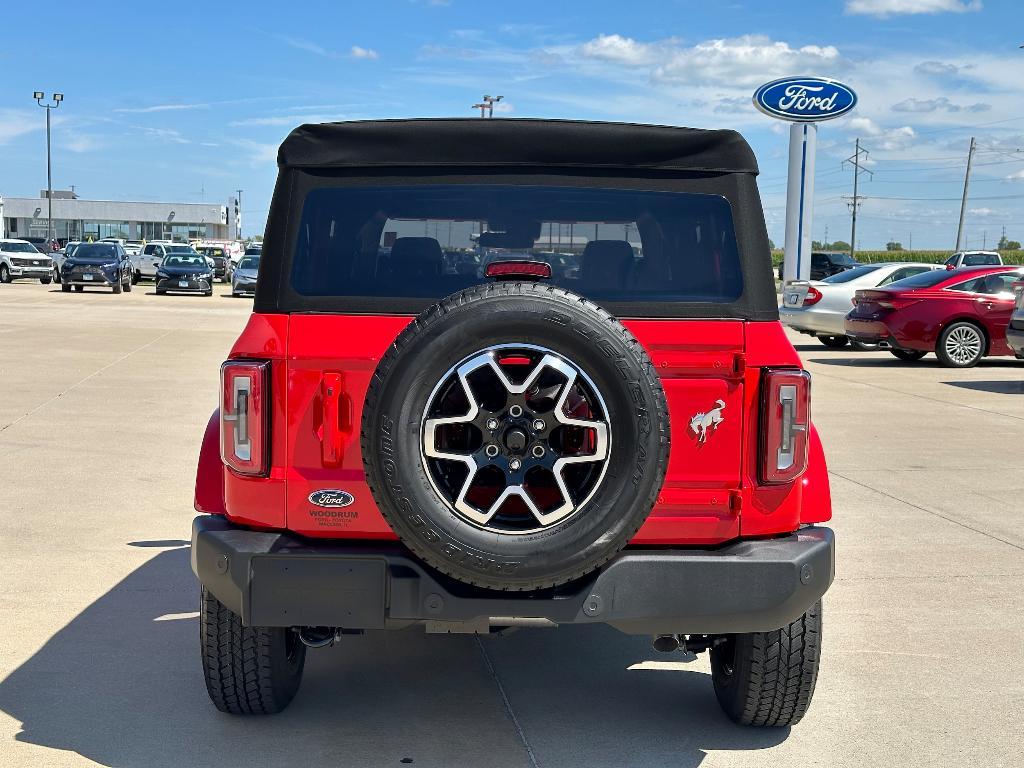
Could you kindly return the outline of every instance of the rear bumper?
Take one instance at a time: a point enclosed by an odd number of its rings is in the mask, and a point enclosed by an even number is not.
[[[799,332],[814,335],[845,335],[845,314],[834,312],[804,310],[782,306],[779,310],[781,322]]]
[[[348,629],[395,629],[426,622],[439,631],[484,631],[505,616],[557,624],[604,623],[630,634],[714,634],[775,630],[799,617],[824,594],[834,577],[834,538],[831,529],[811,526],[781,538],[740,541],[713,549],[625,550],[586,580],[542,593],[502,593],[479,589],[455,582],[423,565],[399,543],[314,542],[284,533],[254,531],[233,525],[222,516],[203,515],[193,522],[191,562],[198,579],[248,626],[330,626]]]

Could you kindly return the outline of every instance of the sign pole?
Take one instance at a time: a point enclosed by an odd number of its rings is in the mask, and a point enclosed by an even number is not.
[[[806,280],[810,279],[811,253],[811,241],[817,124],[812,122],[793,122],[790,127],[789,158],[783,274],[783,284],[796,280]]]

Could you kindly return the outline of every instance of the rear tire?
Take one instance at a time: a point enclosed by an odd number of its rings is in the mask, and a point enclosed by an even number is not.
[[[133,285],[138,284],[141,278],[141,274],[138,270],[132,273],[131,282]]]
[[[75,285],[73,289],[77,292],[83,292],[84,290],[84,286],[80,285]]]
[[[818,341],[828,348],[833,349],[837,349],[846,346],[849,341],[848,337],[844,335],[829,335],[825,336],[817,336]]]
[[[131,292],[132,286],[131,280],[129,278],[129,281],[122,284],[122,285],[124,292]]]
[[[11,283],[13,279],[9,267],[5,264],[0,264],[0,283]]]
[[[40,279],[40,283],[44,285],[48,285],[52,283],[52,279],[51,275],[46,277],[41,277]]]
[[[228,609],[203,587],[201,591],[200,620],[200,637],[202,664],[208,693],[215,706],[222,712],[241,715],[274,714],[283,711],[294,698],[302,679],[306,649],[295,632],[287,627],[243,627],[239,616]]]
[[[61,288],[62,292],[70,292],[72,288],[71,284],[66,283],[62,283]]]
[[[915,362],[921,360],[927,353],[922,351],[901,349],[889,349],[890,353],[900,360],[906,362]]]
[[[121,294],[123,289],[122,283],[118,280],[112,287],[113,293],[116,294]]]
[[[957,368],[969,368],[977,365],[986,352],[986,339],[983,331],[975,323],[964,321],[952,323],[941,333],[936,346],[936,355],[943,366]]]
[[[798,619],[780,630],[730,635],[727,642],[711,650],[712,678],[717,698],[724,712],[735,722],[742,725],[777,727],[793,726],[800,721],[809,707],[815,687],[820,657],[822,607],[819,601]]]

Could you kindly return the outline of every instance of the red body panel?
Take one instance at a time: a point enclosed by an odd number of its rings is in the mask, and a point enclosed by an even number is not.
[[[848,332],[861,338],[892,339],[899,347],[926,352],[934,352],[942,331],[953,322],[964,320],[972,321],[983,329],[989,342],[986,354],[990,356],[1012,355],[1013,351],[1006,342],[1006,331],[1014,306],[1013,297],[973,294],[947,288],[972,278],[1011,271],[1005,267],[994,267],[961,272],[949,272],[949,278],[932,287],[913,290],[909,289],[885,288],[862,292],[867,299],[859,300],[845,321]],[[879,300],[903,299],[908,302],[906,306],[891,309],[878,305]]]
[[[355,538],[395,538],[379,512],[366,485],[359,442],[360,420],[366,389],[379,360],[400,331],[411,321],[410,317],[301,314],[291,315],[253,315],[230,355],[272,361],[271,469],[267,478],[244,478],[223,467],[220,461],[215,419],[207,429],[197,481],[196,504],[201,511],[226,512],[233,520],[256,527],[285,528],[310,537]],[[716,544],[742,535],[761,536],[795,530],[800,523],[827,520],[830,516],[827,476],[818,435],[812,431],[810,471],[793,483],[770,487],[758,486],[759,382],[762,367],[800,367],[799,359],[779,323],[757,323],[734,320],[666,320],[638,319],[622,321],[646,348],[663,381],[672,425],[672,444],[666,479],[653,511],[632,542],[639,545]],[[353,495],[355,502],[343,509],[325,510],[308,503],[311,492],[327,488],[343,489]],[[717,406],[721,400],[723,420],[701,441],[690,419]],[[223,488],[219,505],[216,488]]]

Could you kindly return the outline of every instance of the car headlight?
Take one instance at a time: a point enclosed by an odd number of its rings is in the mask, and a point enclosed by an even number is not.
[[[169,276],[167,273],[162,270],[158,269],[155,274],[157,278],[167,279]]]

